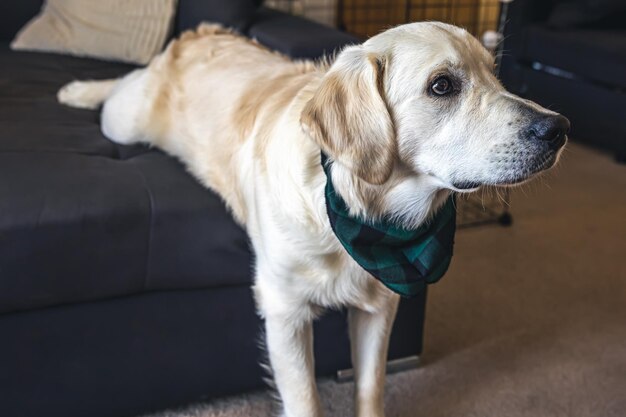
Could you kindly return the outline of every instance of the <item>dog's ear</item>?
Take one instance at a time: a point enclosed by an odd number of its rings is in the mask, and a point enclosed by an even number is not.
[[[306,104],[301,115],[301,123],[304,129],[319,145],[324,153],[353,171],[359,177],[371,184],[381,184],[387,181],[392,172],[396,151],[395,133],[391,117],[384,96],[383,78],[386,64],[385,59],[366,53],[361,46],[353,46],[344,50],[322,80],[312,99]]]

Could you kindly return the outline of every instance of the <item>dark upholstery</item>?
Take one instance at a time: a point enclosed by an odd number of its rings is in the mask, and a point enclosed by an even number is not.
[[[239,286],[190,291],[160,292],[131,297],[119,297],[104,301],[60,306],[55,308],[0,316],[0,328],[3,341],[0,345],[0,390],[0,414],[4,417],[100,417],[131,416],[200,399],[207,395],[227,395],[260,386],[262,371],[258,364],[257,339],[260,329],[260,322],[255,313],[250,288]],[[331,341],[344,333],[341,329],[330,333]]]
[[[99,112],[67,108],[58,104],[55,97],[60,86],[74,79],[101,79],[115,77],[132,70],[132,66],[60,55],[9,51],[6,41],[0,44],[0,341],[0,417],[122,417],[262,387],[259,340],[262,336],[251,290],[252,260],[245,233],[233,221],[220,199],[190,176],[178,161],[146,146],[119,146],[105,139],[99,131]],[[267,32],[271,46],[314,58],[355,39],[303,19],[265,12],[255,17],[244,13],[239,21],[259,24],[258,34]],[[345,311],[327,313],[315,326],[316,373],[328,376],[350,366]],[[393,330],[389,354],[392,359],[421,353],[426,292],[413,299],[402,301]],[[0,27],[3,38],[8,39],[39,10],[41,1],[17,0],[0,2]],[[180,7],[193,14],[211,4],[218,15],[235,3],[199,0],[181,0]]]
[[[512,2],[509,7],[503,47],[504,51],[500,73],[504,85],[513,92],[566,115],[570,120],[572,125],[570,137],[575,140],[613,152],[618,160],[626,160],[626,65],[626,19],[618,16],[626,11],[625,3],[621,0],[526,0]],[[572,8],[587,13],[584,22],[572,20],[561,13]]]
[[[556,1],[547,22],[550,27],[567,29],[576,28],[617,28],[623,25],[623,21],[626,17],[626,2],[623,0],[571,0],[567,1]]]
[[[245,285],[202,290],[158,292],[91,303],[66,305],[55,308],[0,316],[0,335],[4,336],[0,345],[0,400],[0,414],[4,417],[129,417],[210,397],[228,395],[263,387],[264,374],[259,364],[266,355],[258,348],[262,324],[255,312],[251,289]],[[315,324],[315,362],[318,375],[332,376],[336,370],[350,368],[350,355],[345,312],[330,312]],[[424,312],[424,296],[401,304],[390,347],[390,358],[412,356],[421,350],[422,319]]]
[[[11,41],[15,35],[22,26],[37,14],[41,8],[44,0],[22,0],[16,1],[4,0],[0,2],[0,41]]]
[[[591,29],[565,30],[553,30],[541,25],[533,25],[527,29],[526,38],[526,47],[522,54],[525,60],[538,62],[568,71],[580,76],[602,83],[626,88],[626,28],[621,30],[613,29],[600,31]]]
[[[316,59],[324,55],[331,56],[342,47],[348,44],[360,43],[359,39],[353,36],[306,19],[286,14],[272,9],[262,8],[256,16],[248,32],[249,36],[270,47],[294,58]]]
[[[57,104],[55,95],[60,86],[74,79],[106,78],[129,72],[129,66],[52,54],[12,52],[4,45],[0,50],[0,113],[4,123],[0,133],[0,178],[14,178],[0,184],[0,312],[93,300],[106,297],[130,295],[149,290],[184,289],[250,283],[250,258],[245,233],[232,220],[218,197],[192,180],[177,161],[156,150],[141,146],[129,147],[117,145],[105,139],[100,132],[98,112],[73,109]],[[221,271],[217,275],[206,271]]]
[[[186,0],[178,0],[178,8],[174,26],[176,33],[195,28],[200,22],[216,22],[243,32],[249,25],[255,13],[256,9],[260,4],[262,0]]]

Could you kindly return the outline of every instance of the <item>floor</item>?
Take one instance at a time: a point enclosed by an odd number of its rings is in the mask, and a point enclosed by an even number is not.
[[[452,266],[445,278],[430,288],[426,324],[425,347],[420,368],[387,377],[386,417],[462,417],[626,416],[626,165],[615,164],[610,156],[575,145],[569,145],[558,168],[545,176],[514,191],[512,197],[513,227],[505,228],[495,225],[459,231]],[[197,405],[182,410],[163,413],[158,417],[270,417],[275,410],[270,393],[260,392]],[[326,414],[330,417],[353,416],[352,385],[326,380],[319,384]]]

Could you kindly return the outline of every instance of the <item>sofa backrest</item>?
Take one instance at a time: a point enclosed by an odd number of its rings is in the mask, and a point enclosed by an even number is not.
[[[7,41],[12,40],[17,32],[33,17],[38,13],[42,6],[43,0],[2,0],[0,3],[0,41]]]
[[[200,22],[204,21],[217,22],[236,29],[243,32],[248,28],[257,9],[263,1],[261,0],[179,0],[177,14],[174,26],[174,36],[186,30],[195,28]]]

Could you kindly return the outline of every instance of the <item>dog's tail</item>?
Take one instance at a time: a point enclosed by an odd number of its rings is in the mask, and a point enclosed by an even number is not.
[[[108,79],[110,80],[88,81],[74,81],[67,84],[60,89],[57,94],[58,101],[62,104],[72,107],[87,109],[97,109],[111,94],[118,83],[119,79]]]

